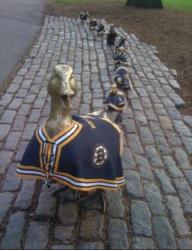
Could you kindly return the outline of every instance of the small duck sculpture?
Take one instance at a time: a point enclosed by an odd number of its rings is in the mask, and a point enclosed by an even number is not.
[[[115,112],[116,114],[116,116],[114,120],[116,123],[120,123],[122,120],[122,113],[124,109],[126,104],[125,101],[124,93],[118,89],[118,87],[116,83],[112,84],[111,88],[105,101],[104,102],[105,106],[106,104],[106,111],[107,113],[111,113]]]
[[[127,90],[132,90],[133,88],[130,77],[129,76],[128,69],[125,67],[119,67],[116,71],[115,73],[114,82],[117,84],[118,88],[124,91],[124,90],[129,91]]]
[[[127,40],[125,36],[118,36],[115,41],[115,45],[116,55],[121,54],[125,52],[127,52],[128,48],[127,44]]]
[[[123,66],[128,66],[128,58],[127,53],[123,52],[119,53],[118,54],[114,56],[115,66],[115,71],[118,67]]]
[[[105,32],[105,25],[102,23],[98,23],[98,25],[96,27],[97,35],[103,35]]]
[[[87,12],[80,12],[79,17],[82,23],[86,22],[87,21],[89,17],[89,13]]]
[[[115,25],[111,25],[109,31],[109,33],[107,35],[107,45],[110,46],[115,46],[115,42],[117,37],[118,37],[118,33],[116,31],[116,26]]]
[[[95,30],[98,24],[98,21],[95,19],[91,19],[89,23],[89,29],[91,30]]]
[[[17,175],[21,177],[30,177],[38,179],[43,179],[49,187],[53,181],[64,185],[62,189],[64,202],[68,199],[65,195],[69,192],[79,193],[75,197],[76,201],[84,204],[83,208],[89,207],[91,197],[97,197],[97,205],[99,200],[102,205],[102,211],[104,211],[104,196],[102,195],[104,190],[116,190],[124,184],[125,180],[123,174],[121,159],[122,145],[122,133],[119,127],[106,117],[101,118],[93,114],[89,114],[81,116],[71,114],[72,108],[71,99],[77,94],[77,85],[74,77],[72,68],[68,65],[58,64],[55,68],[52,76],[48,84],[48,93],[51,98],[51,106],[49,115],[47,119],[35,132],[25,151],[21,161],[17,169]]]

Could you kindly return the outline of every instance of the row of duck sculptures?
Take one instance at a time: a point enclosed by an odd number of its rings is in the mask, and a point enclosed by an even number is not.
[[[87,12],[81,12],[79,16],[80,19],[82,23],[88,23],[89,29],[91,30],[95,30],[97,33],[97,35],[102,35],[107,34],[107,45],[115,48],[115,53],[114,57],[116,68],[120,65],[123,66],[121,65],[127,66],[128,62],[127,54],[128,46],[126,37],[120,34],[119,33],[117,29],[116,25],[112,24],[113,25],[108,25],[103,21],[96,19],[91,19],[89,13]]]
[[[129,75],[127,67],[128,63],[128,56],[127,58],[128,50],[128,43],[126,37],[120,34],[119,33],[116,25],[112,25],[108,26],[102,21],[95,19],[91,19],[88,12],[81,12],[79,16],[82,23],[88,23],[89,29],[92,30],[96,30],[97,35],[101,35],[106,34],[107,45],[112,48],[113,52],[113,56],[115,64],[115,73],[114,80],[105,102],[107,110],[112,113],[116,112],[117,114],[114,120],[117,124],[122,121],[121,115],[125,106],[125,100],[124,93],[132,89],[132,84]]]
[[[105,108],[99,112],[86,114],[82,116],[76,115],[72,115],[72,108],[71,99],[77,94],[78,88],[73,73],[73,69],[68,65],[59,64],[55,68],[48,84],[48,93],[51,98],[51,104],[49,116],[45,121],[34,133],[24,153],[21,161],[17,168],[17,175],[22,178],[26,177],[45,180],[48,187],[54,182],[62,184],[62,188],[55,192],[54,196],[59,197],[64,202],[77,202],[85,210],[90,209],[94,209],[105,212],[105,190],[116,190],[126,183],[123,174],[121,158],[123,147],[123,135],[119,126],[110,119],[110,115],[115,111],[121,113],[125,104],[123,91],[120,89],[122,82],[128,81],[128,73],[125,68],[120,67],[116,70],[115,75],[114,82],[105,101]],[[117,115],[116,122],[120,119]]]

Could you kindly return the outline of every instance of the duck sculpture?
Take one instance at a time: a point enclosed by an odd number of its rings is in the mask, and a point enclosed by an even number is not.
[[[118,55],[120,53],[127,52],[128,48],[127,44],[127,40],[125,36],[118,36],[116,40],[115,39],[115,44],[116,54]]]
[[[115,25],[111,25],[109,31],[107,35],[107,45],[110,46],[115,46],[115,42],[117,37],[118,37],[118,33],[116,31],[116,26]]]
[[[21,161],[16,171],[18,176],[22,177],[31,177],[37,179],[42,179],[49,186],[54,182],[63,184],[65,189],[76,191],[83,195],[97,192],[99,190],[116,190],[124,184],[125,180],[123,174],[121,159],[122,145],[122,133],[119,127],[108,118],[106,116],[102,118],[92,114],[81,116],[71,114],[72,108],[71,99],[77,94],[77,85],[74,77],[72,68],[68,65],[58,64],[55,68],[52,76],[48,84],[48,93],[51,98],[51,104],[49,116],[43,124],[36,130],[25,151]]]
[[[80,12],[79,17],[82,23],[86,22],[87,21],[89,17],[89,13],[87,12]]]
[[[127,68],[122,66],[118,68],[117,69],[115,73],[114,81],[117,85],[119,89],[124,90],[122,91],[127,90],[125,91],[129,90],[133,89],[133,88],[130,77],[129,78],[129,73]]]
[[[124,52],[120,52],[122,53],[119,53],[114,56],[115,66],[115,71],[118,67],[123,66],[128,66],[128,57],[126,53]]]
[[[98,21],[95,19],[91,19],[89,23],[89,29],[91,30],[95,30],[98,24]]]
[[[105,106],[106,104],[106,109],[107,113],[116,113],[116,116],[114,120],[116,123],[120,123],[122,120],[122,113],[124,109],[126,104],[125,101],[124,93],[122,91],[118,89],[118,87],[116,83],[113,83],[106,99],[104,102]]]
[[[97,35],[103,35],[105,32],[105,25],[102,23],[98,23],[98,25],[96,27]]]

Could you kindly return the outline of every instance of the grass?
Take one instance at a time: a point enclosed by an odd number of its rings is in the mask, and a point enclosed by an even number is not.
[[[162,0],[163,2],[164,7],[169,8],[177,9],[179,10],[183,10],[192,11],[192,0]],[[87,4],[98,3],[98,0],[97,1],[95,0],[54,0],[58,3],[63,4]],[[117,3],[118,1],[118,4],[122,4],[122,5],[126,3],[126,0],[99,0],[100,4],[103,2],[103,4],[107,4],[108,2],[113,3],[111,2]]]
[[[192,0],[163,0],[163,3],[165,7],[174,8],[174,9],[187,10],[192,10]]]
[[[65,4],[76,4],[74,3],[79,4],[89,4],[98,3],[98,0],[54,0],[58,3]],[[102,1],[104,4],[116,2],[124,4],[125,2],[125,0],[99,0],[99,4],[101,4]]]

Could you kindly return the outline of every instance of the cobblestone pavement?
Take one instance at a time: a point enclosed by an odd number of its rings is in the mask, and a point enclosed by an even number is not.
[[[23,181],[15,177],[15,169],[35,128],[43,122],[49,112],[49,100],[46,88],[54,66],[59,63],[67,63],[73,66],[76,80],[81,83],[81,90],[74,102],[74,112],[82,114],[101,108],[105,96],[110,86],[114,73],[114,62],[112,58],[112,52],[106,45],[105,39],[98,37],[84,25],[80,24],[77,20],[47,16],[39,39],[22,67],[1,99],[0,140],[0,225],[0,248],[5,249],[9,248],[42,249],[46,248],[57,249],[164,249],[192,249],[192,170],[190,162],[192,153],[192,117],[182,116],[178,110],[184,103],[177,93],[180,86],[174,78],[176,74],[175,70],[170,70],[159,61],[155,47],[140,42],[134,35],[127,35],[129,43],[129,70],[133,83],[134,89],[127,96],[128,106],[125,111],[122,125],[124,130],[126,139],[123,160],[124,170],[127,182],[125,188],[118,192],[106,192],[107,209],[104,214],[94,210],[86,212],[81,210],[75,203],[64,204],[51,196],[52,192],[58,188],[57,183],[48,188],[40,181],[28,180]]]

